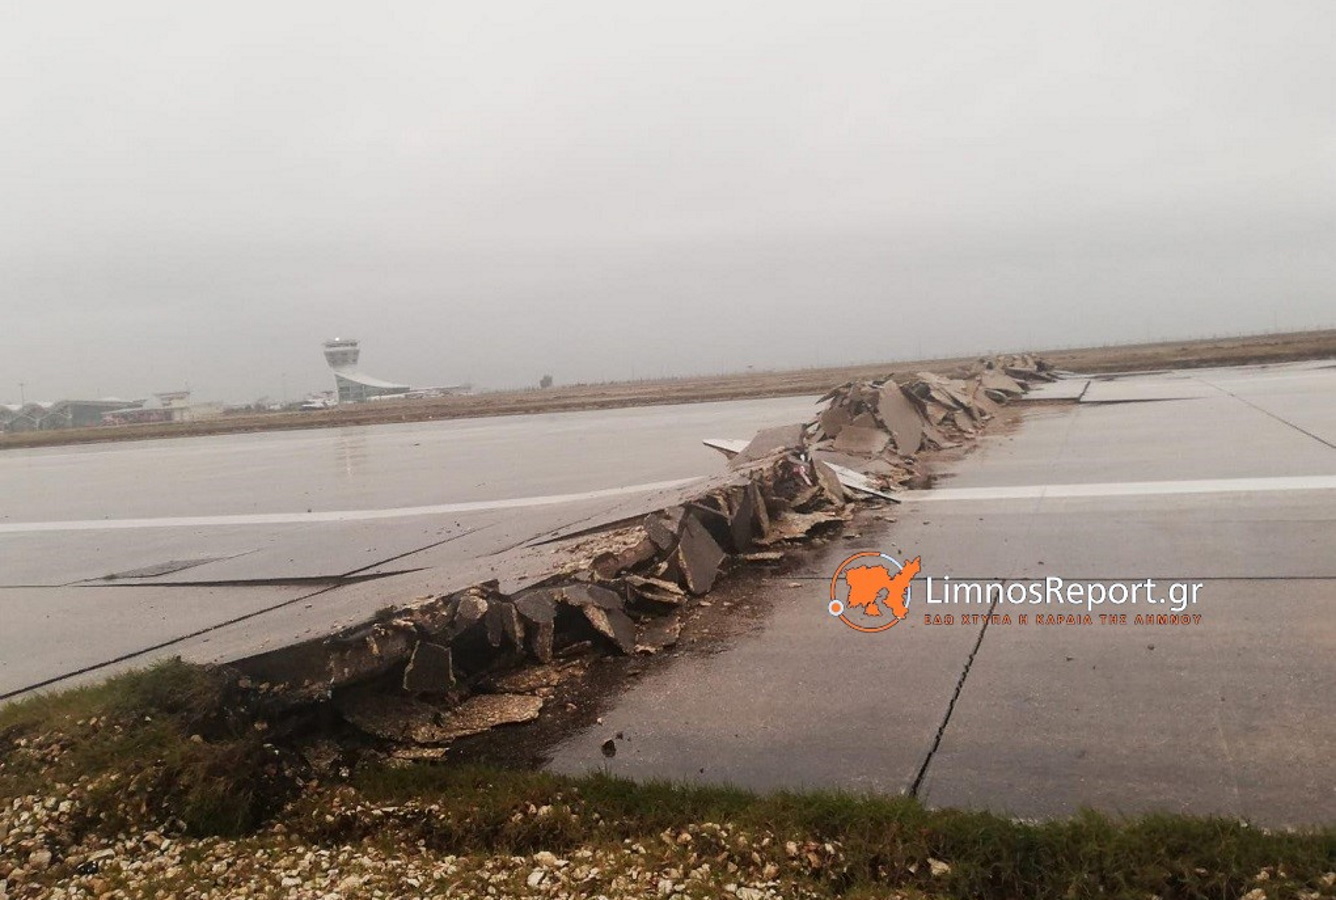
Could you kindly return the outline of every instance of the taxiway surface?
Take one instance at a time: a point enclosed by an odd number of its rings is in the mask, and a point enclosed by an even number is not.
[[[1328,362],[1074,379],[1043,388],[1024,403],[1020,428],[987,433],[976,451],[941,470],[933,490],[908,494],[894,524],[862,521],[857,542],[835,541],[805,569],[753,587],[774,599],[769,620],[725,651],[674,663],[644,677],[614,701],[599,723],[553,748],[551,767],[570,772],[597,769],[631,777],[734,783],[759,789],[816,786],[917,795],[931,805],[985,808],[1028,818],[1067,814],[1085,806],[1127,813],[1161,810],[1244,817],[1273,826],[1336,821],[1336,524],[1336,367]],[[920,579],[906,621],[883,634],[857,634],[826,613],[829,579],[844,558],[862,548],[922,559],[925,575],[1023,584],[1052,576],[1101,584],[1141,581],[1202,583],[1192,624],[1161,624],[1162,607],[1105,604],[1091,608],[929,604]],[[1090,614],[1090,624],[1034,624],[1037,614]],[[599,745],[620,732],[616,757],[605,759]],[[1099,619],[1124,614],[1125,625]],[[950,614],[952,624],[928,624]]]

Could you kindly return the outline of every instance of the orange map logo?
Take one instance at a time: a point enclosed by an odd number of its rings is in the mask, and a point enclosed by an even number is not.
[[[921,557],[915,557],[902,565],[888,554],[865,550],[850,557],[838,567],[830,582],[829,613],[857,631],[872,633],[888,630],[908,616],[910,582],[921,572]]]

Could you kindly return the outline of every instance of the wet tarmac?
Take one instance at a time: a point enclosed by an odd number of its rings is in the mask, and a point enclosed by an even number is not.
[[[699,479],[722,471],[720,456],[699,441],[802,420],[814,412],[813,398],[778,399],[109,444],[0,452],[0,615],[0,697],[87,680],[174,654],[200,662],[226,661],[336,630],[390,604],[496,577],[511,585],[543,573],[549,554],[526,546],[556,532],[653,509]]]
[[[911,494],[891,525],[863,515],[852,527],[860,536],[823,547],[801,571],[758,580],[749,590],[769,597],[772,611],[760,627],[733,640],[727,650],[659,666],[611,701],[599,722],[549,748],[552,769],[771,788],[813,786],[916,795],[931,805],[982,808],[1024,817],[1063,815],[1087,806],[1124,814],[1160,810],[1246,818],[1269,826],[1336,822],[1336,462],[1336,370],[1322,364],[1295,364],[1062,382],[1024,406],[1021,428],[990,432],[975,451],[945,467],[930,490]],[[1154,579],[1162,592],[1171,580],[1203,585],[1184,625],[1159,619],[1170,607],[1111,603],[1084,609],[1029,606],[930,604],[921,579],[905,623],[879,635],[855,633],[826,612],[830,575],[847,555],[864,549],[922,558],[925,576],[1021,583],[1053,577],[1106,585]],[[1036,613],[1088,613],[1088,623],[1035,624]],[[602,756],[601,743],[621,732],[614,759]]]
[[[1336,370],[1326,363],[1071,379],[1045,388],[1021,408],[1020,427],[991,429],[975,451],[944,464],[929,490],[909,493],[891,525],[864,513],[851,528],[858,536],[803,553],[801,566],[745,585],[767,611],[706,652],[656,664],[605,702],[603,716],[545,749],[553,769],[770,787],[820,786],[917,795],[930,805],[984,808],[1025,817],[1059,816],[1089,805],[1112,812],[1179,811],[1247,818],[1270,826],[1336,821],[1336,555]],[[326,633],[394,602],[495,577],[511,587],[546,571],[548,537],[655,508],[722,467],[701,437],[735,438],[809,415],[811,400],[777,400],[0,453],[0,486],[15,498],[0,515],[0,696],[95,678],[170,654],[204,662],[233,659]],[[862,548],[922,558],[926,576],[1022,583],[1053,576],[1106,585],[1150,579],[1203,585],[1189,625],[1104,623],[1099,615],[1165,611],[1110,605],[1091,610],[1090,624],[1019,625],[1019,608],[932,605],[920,580],[906,622],[878,636],[855,633],[825,612],[830,574],[846,556]],[[620,732],[617,755],[609,760],[601,744]]]

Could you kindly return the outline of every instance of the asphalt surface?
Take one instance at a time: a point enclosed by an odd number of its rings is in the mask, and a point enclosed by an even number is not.
[[[387,605],[496,577],[512,588],[545,574],[554,562],[541,542],[551,536],[669,505],[701,479],[722,472],[721,457],[699,441],[805,419],[814,411],[812,397],[495,418],[93,445],[0,452],[0,603],[0,698],[90,680],[174,654],[200,663],[233,660],[322,634],[364,619]]]
[[[984,808],[1023,817],[1061,816],[1087,805],[1122,814],[1161,810],[1246,818],[1270,826],[1336,822],[1336,380],[1336,367],[1328,362],[1077,379],[1049,386],[1024,403],[1020,428],[993,430],[974,452],[944,466],[932,490],[911,494],[892,525],[864,515],[855,525],[861,536],[822,547],[801,570],[748,586],[771,602],[768,618],[721,651],[656,668],[611,702],[600,722],[551,748],[551,768],[561,771],[603,770],[632,777],[730,783],[755,788],[818,786],[916,795],[930,805]],[[924,580],[914,583],[909,618],[887,633],[853,632],[826,612],[829,579],[844,557],[862,548],[922,559],[924,575],[1021,583],[1052,576],[1104,585],[1155,580],[1160,597],[1172,581],[1201,584],[1196,603],[1182,609],[1196,624],[1171,625],[1157,617],[1173,607],[1108,603],[1095,608],[929,604]],[[1035,625],[1035,613],[1087,614],[1091,624]],[[599,745],[620,733],[615,758],[604,758]],[[926,624],[924,615],[955,614],[954,624]],[[1100,621],[1099,614],[1128,616],[1126,625]],[[1012,618],[969,620],[962,615],[991,613]]]

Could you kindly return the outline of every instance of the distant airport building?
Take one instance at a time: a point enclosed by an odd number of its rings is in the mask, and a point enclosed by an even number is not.
[[[197,421],[222,415],[224,407],[217,403],[192,403],[190,390],[156,393],[151,401],[142,401],[103,413],[102,424],[115,425],[157,423],[180,423]]]
[[[168,412],[169,419],[173,421],[186,421],[190,419],[191,403],[191,393],[188,389],[184,391],[177,391],[163,392],[155,394],[160,406]]]
[[[224,407],[217,403],[192,403],[190,391],[172,391],[156,394],[154,400],[128,400],[117,398],[107,398],[95,400],[63,400],[55,402],[32,401],[22,404],[0,404],[0,433],[9,433],[128,424],[189,422],[221,415]]]
[[[0,430],[6,433],[96,426],[102,424],[104,413],[137,404],[121,399],[109,398],[98,400],[65,400],[54,402],[31,401],[20,405],[0,405]]]
[[[392,383],[368,376],[360,372],[357,367],[360,354],[358,340],[336,338],[324,342],[324,355],[335,377],[339,403],[361,402],[379,397],[409,394],[411,390],[409,386]]]

